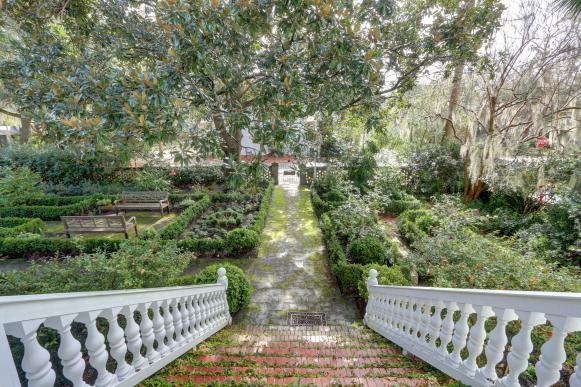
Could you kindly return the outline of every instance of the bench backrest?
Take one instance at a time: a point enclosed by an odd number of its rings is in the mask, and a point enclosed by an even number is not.
[[[62,216],[61,219],[66,229],[71,230],[90,230],[100,228],[120,230],[126,230],[126,221],[124,216]]]
[[[145,191],[141,192],[122,192],[122,201],[131,203],[139,203],[158,202],[161,200],[168,200],[168,192],[158,191]]]

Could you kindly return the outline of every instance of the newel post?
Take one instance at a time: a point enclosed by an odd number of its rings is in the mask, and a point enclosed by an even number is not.
[[[368,301],[364,318],[364,323],[368,326],[374,312],[373,310],[375,306],[374,303],[373,298],[371,294],[371,287],[378,285],[378,272],[374,269],[370,269],[367,281]]]
[[[218,277],[217,282],[219,284],[220,284],[224,285],[227,291],[228,285],[228,279],[226,276],[226,269],[222,267],[217,270]]]

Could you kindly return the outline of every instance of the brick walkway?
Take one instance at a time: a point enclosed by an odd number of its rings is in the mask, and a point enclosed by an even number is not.
[[[308,327],[269,326],[237,326],[224,330],[199,346],[197,351],[190,352],[144,383],[145,386],[220,385],[313,385],[317,386],[338,385],[383,386],[435,386],[444,384],[446,380],[426,367],[424,363],[403,356],[395,346],[366,328],[358,328],[342,326]]]

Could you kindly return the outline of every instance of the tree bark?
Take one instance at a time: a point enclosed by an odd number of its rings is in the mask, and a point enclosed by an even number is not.
[[[452,81],[450,96],[448,103],[448,107],[447,120],[446,119],[443,131],[443,136],[441,140],[442,145],[448,140],[452,140],[455,138],[453,125],[454,115],[458,103],[461,87],[464,69],[465,65],[464,60],[455,66]]]
[[[25,144],[29,141],[31,133],[31,125],[32,121],[30,117],[25,116],[21,116],[20,142],[21,144]]]
[[[219,112],[213,112],[213,119],[215,128],[218,132],[222,141],[221,147],[226,157],[227,157],[231,160],[240,160],[242,133],[240,129],[236,129],[233,134],[228,129],[221,113]]]

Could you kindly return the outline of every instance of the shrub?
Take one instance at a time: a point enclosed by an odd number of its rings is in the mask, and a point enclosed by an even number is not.
[[[578,269],[566,268],[559,268],[540,259],[520,254],[517,250],[513,249],[509,242],[492,236],[483,236],[466,229],[460,229],[453,233],[438,233],[434,236],[425,238],[414,244],[415,250],[409,257],[415,264],[421,277],[435,286],[446,287],[527,290],[552,291],[581,291],[581,286]]]
[[[70,149],[64,149],[52,146],[45,146],[38,148],[28,145],[13,145],[5,148],[0,148],[0,166],[19,167],[27,167],[40,175],[43,181],[55,184],[75,185],[87,180],[94,181],[111,181],[122,166],[114,155],[101,153],[85,154],[81,155]]]
[[[410,196],[405,199],[399,199],[385,200],[380,207],[381,212],[385,214],[392,215],[398,215],[405,211],[410,210],[420,209],[422,207],[422,203],[418,200]]]
[[[334,276],[335,274],[341,287],[342,291],[346,293],[356,292],[358,289],[358,283],[360,279],[364,274],[364,266],[360,264],[355,264],[341,263],[332,267]]]
[[[0,238],[0,255],[9,258],[46,257],[51,257],[69,255],[74,255],[82,253],[92,253],[99,250],[110,251],[114,251],[118,249],[121,241],[107,238],[97,238],[83,239],[79,238],[69,239],[47,238],[36,235],[24,235],[17,237],[10,237]]]
[[[226,248],[229,253],[242,254],[247,252],[259,246],[260,241],[260,237],[258,233],[251,229],[241,228],[237,228],[227,233],[225,238]]]
[[[175,174],[170,176],[172,182],[175,186],[182,187],[190,185],[203,185],[205,186],[224,181],[224,177],[221,165],[194,165],[175,169]]]
[[[226,244],[223,238],[186,238],[178,242],[178,247],[185,250],[203,253],[206,252],[220,251],[226,248]]]
[[[358,281],[357,286],[359,296],[366,300],[368,299],[367,282],[369,271],[370,269],[374,269],[378,271],[378,284],[381,285],[408,286],[412,285],[412,281],[407,277],[406,277],[399,266],[390,266],[375,264],[363,266],[363,275],[360,276]]]
[[[25,218],[0,218],[0,238],[11,236],[15,236],[19,234],[26,233],[40,233],[44,227],[44,223],[39,219],[35,218],[31,219]]]
[[[388,252],[383,242],[376,238],[369,236],[365,236],[361,238],[353,240],[348,246],[348,250],[347,254],[351,261],[355,263],[366,264],[374,263],[385,264],[388,258]]]
[[[104,200],[110,203],[110,199],[105,198],[101,195],[93,195],[95,196],[88,197],[84,200],[76,202],[72,204],[64,205],[42,205],[24,206],[0,207],[0,217],[11,217],[34,218],[39,218],[43,220],[60,220],[61,216],[79,215],[85,213],[96,210],[98,209]]]
[[[253,288],[250,282],[240,268],[232,264],[224,263],[210,265],[194,275],[179,278],[174,284],[179,285],[206,284],[216,283],[218,278],[217,271],[220,267],[226,268],[226,276],[228,280],[227,299],[231,314],[237,312],[249,303]]]
[[[58,259],[53,259],[37,263],[33,262],[27,270],[4,272],[0,273],[0,294],[4,295],[107,290],[168,286],[173,284],[177,276],[181,274],[190,261],[190,255],[180,253],[175,244],[160,244],[154,241],[134,241],[123,241],[118,251],[108,254],[101,252],[90,254],[84,254],[62,260]]]
[[[260,233],[264,227],[266,220],[271,201],[273,190],[273,185],[271,182],[262,194],[260,205],[258,212],[255,219],[253,227],[252,227],[255,232]]]
[[[133,184],[137,189],[139,191],[168,191],[171,185],[170,178],[167,171],[157,168],[152,168],[148,167],[143,169],[134,177]]]
[[[31,171],[28,167],[20,167],[13,169],[5,169],[0,172],[2,176],[0,179],[0,203],[7,205],[16,205],[21,204],[21,199],[23,195],[28,196],[40,196],[43,192],[40,175]]]
[[[159,237],[164,240],[177,239],[185,230],[189,224],[191,222],[202,214],[207,209],[210,204],[210,198],[206,195],[194,204],[187,208],[172,222],[167,225],[159,231]]]
[[[329,212],[329,216],[333,221],[333,227],[339,240],[344,244],[348,244],[350,241],[363,235],[371,229],[378,229],[377,220],[375,216],[361,199],[352,199]]]

